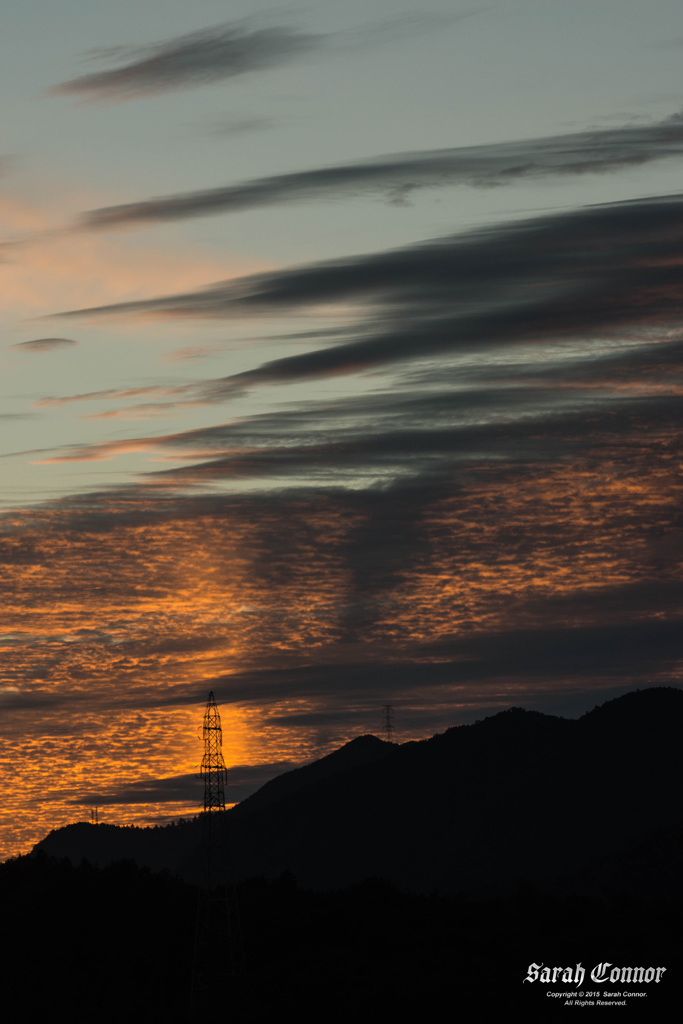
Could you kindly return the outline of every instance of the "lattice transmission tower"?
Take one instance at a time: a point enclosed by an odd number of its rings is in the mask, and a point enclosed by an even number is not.
[[[199,1019],[207,1008],[215,1004],[223,983],[230,977],[244,972],[244,961],[235,893],[230,891],[225,881],[227,850],[225,792],[227,771],[222,751],[222,730],[220,716],[212,690],[208,696],[203,723],[204,753],[199,774],[204,783],[203,844],[205,859],[205,879],[198,901],[192,985],[192,1019]]]
[[[386,741],[393,744],[395,741],[394,718],[394,709],[392,705],[388,704],[383,706],[383,715],[384,735]]]
[[[207,871],[206,886],[211,887],[213,880],[213,859],[211,855],[221,845],[225,824],[225,784],[227,780],[227,771],[222,752],[222,726],[213,691],[210,691],[204,715],[203,728],[204,753],[201,764],[200,776],[204,781],[204,800],[203,837],[207,855]]]

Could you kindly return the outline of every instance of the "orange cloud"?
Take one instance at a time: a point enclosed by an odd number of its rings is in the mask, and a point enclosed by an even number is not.
[[[384,700],[356,686],[357,663],[397,665],[412,658],[415,677],[411,700],[441,707],[447,724],[454,704],[473,706],[480,690],[459,677],[473,653],[439,654],[452,640],[476,639],[481,651],[493,635],[521,636],[547,627],[571,629],[596,622],[660,623],[667,609],[628,606],[628,589],[661,581],[680,537],[669,535],[680,509],[680,486],[662,451],[675,452],[675,432],[662,429],[629,446],[628,463],[618,442],[572,460],[516,466],[472,465],[457,488],[422,498],[409,518],[400,516],[401,493],[364,501],[337,493],[213,505],[211,500],[155,507],[145,498],[100,501],[94,516],[90,499],[70,513],[55,506],[5,517],[0,543],[0,587],[4,596],[0,686],[4,756],[13,767],[12,784],[2,796],[9,829],[0,856],[23,851],[49,829],[79,816],[72,801],[87,797],[94,777],[99,791],[143,779],[193,773],[200,757],[201,697],[216,684],[233,695],[222,711],[228,764],[307,759],[319,752],[314,728],[304,720],[329,698],[319,676],[327,664],[337,669],[336,698],[368,729],[367,706]],[[512,651],[509,674],[485,682],[488,699],[506,704],[520,700],[520,694],[571,685],[571,678],[523,680],[516,676]],[[142,803],[108,808],[108,821],[145,823],[161,812],[160,806]],[[421,691],[421,670],[443,659],[447,682]],[[647,679],[671,682],[677,668],[672,659],[655,667]],[[108,453],[150,446],[153,438],[111,445]],[[302,717],[302,725],[282,724],[286,716]],[[608,685],[598,672],[591,688]],[[173,805],[179,815],[193,808]]]

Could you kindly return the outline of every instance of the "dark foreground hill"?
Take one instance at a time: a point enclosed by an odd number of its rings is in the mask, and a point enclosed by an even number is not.
[[[607,891],[643,896],[680,891],[681,813],[679,796],[683,774],[683,690],[654,688],[621,696],[574,721],[513,708],[472,725],[456,727],[425,741],[396,746],[363,736],[313,765],[282,775],[229,812],[225,864],[231,880],[291,872],[302,885],[323,890],[355,885],[370,877],[382,877],[403,890],[491,896],[513,892],[522,883],[555,892],[580,891],[596,896]],[[126,857],[155,867],[166,866],[192,881],[202,877],[201,822],[197,820],[172,829],[124,829],[80,824],[53,832],[36,848],[79,862],[82,857],[100,864]]]
[[[532,963],[594,966],[607,960],[614,964],[666,968],[661,984],[629,985],[629,1000],[642,1021],[669,1021],[678,1007],[682,901],[612,903],[588,898],[542,896],[531,887],[505,899],[475,900],[404,893],[378,880],[326,893],[301,890],[288,875],[271,881],[252,879],[239,885],[233,899],[238,905],[244,972],[226,974],[230,958],[226,939],[196,942],[198,889],[165,873],[153,873],[126,860],[102,869],[40,855],[21,857],[0,865],[0,903],[3,913],[0,949],[7,1020],[65,1020],[72,1024],[184,1024],[214,1020],[254,1024],[293,1019],[299,1024],[347,1024],[351,1020],[433,1021],[447,1013],[461,1020],[567,1020],[564,1005],[548,998],[549,985],[523,982]],[[202,1005],[191,1008],[196,949],[211,980]]]

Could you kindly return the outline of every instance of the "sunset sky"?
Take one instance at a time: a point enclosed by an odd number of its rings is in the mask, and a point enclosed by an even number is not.
[[[0,858],[25,852],[50,829],[91,815],[116,823],[158,824],[198,810],[202,707],[211,688],[221,709],[232,802],[286,767],[319,757],[360,733],[381,732],[383,705],[393,704],[398,741],[420,738],[514,705],[573,716],[637,686],[680,684],[683,535],[680,441],[683,329],[683,7],[678,0],[507,0],[488,6],[441,0],[422,10],[404,0],[312,0],[306,6],[175,0],[62,1],[4,0],[0,71],[3,135],[0,150],[2,445],[0,754],[3,770]]]

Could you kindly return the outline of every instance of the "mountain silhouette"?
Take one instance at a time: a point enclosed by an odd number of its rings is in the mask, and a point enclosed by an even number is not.
[[[659,863],[673,863],[680,847],[683,691],[672,688],[652,688],[616,698],[573,721],[514,707],[471,725],[456,726],[430,739],[395,746],[369,736],[357,738],[323,759],[274,779],[227,814],[227,838],[223,858],[229,880],[258,876],[274,879],[287,870],[305,887],[316,889],[342,888],[378,876],[405,890],[496,896],[526,884],[553,889],[561,885],[596,891],[610,883],[624,891],[645,885]],[[125,857],[153,867],[167,866],[191,881],[201,877],[201,820],[197,819],[174,828],[143,829],[79,824],[54,831],[35,847],[47,853],[102,864]],[[639,866],[629,872],[629,857]]]
[[[238,805],[241,809],[241,815],[247,807],[251,813],[255,808],[260,809],[327,779],[340,772],[368,765],[380,760],[393,750],[396,745],[379,739],[372,735],[363,735],[347,743],[339,749],[310,764],[289,771],[264,784],[261,788]]]

